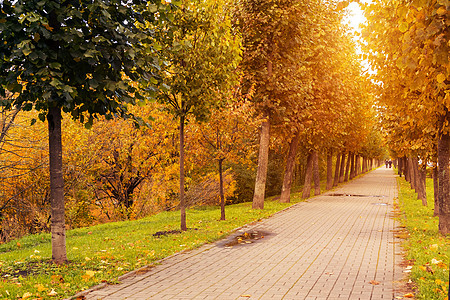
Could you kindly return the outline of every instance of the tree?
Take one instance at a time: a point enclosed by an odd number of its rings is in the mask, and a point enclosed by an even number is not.
[[[253,135],[256,127],[253,116],[254,112],[250,103],[246,100],[238,101],[234,99],[230,99],[228,104],[224,108],[213,111],[208,121],[200,124],[195,129],[191,130],[191,139],[195,143],[196,163],[203,160],[208,162],[201,167],[205,168],[211,160],[216,163],[219,175],[219,191],[221,211],[221,220],[225,220],[225,206],[224,175],[227,171],[226,163],[231,162],[236,164],[247,165],[249,160],[248,157],[251,152],[251,148],[248,142]],[[205,159],[199,159],[202,155]]]
[[[0,46],[0,96],[5,96],[5,89],[16,95],[9,101],[2,101],[2,105],[8,107],[20,107],[27,112],[36,108],[40,120],[48,120],[52,219],[52,258],[55,263],[63,263],[67,261],[65,240],[64,196],[62,170],[61,121],[61,111],[70,112],[72,117],[91,127],[94,119],[99,115],[104,115],[109,120],[116,116],[129,117],[126,106],[143,99],[131,82],[144,78],[151,78],[151,57],[143,52],[143,42],[147,41],[152,32],[144,32],[136,26],[145,21],[154,23],[165,17],[164,7],[159,0],[150,2],[137,0],[132,3],[119,0],[101,1],[81,1],[28,0],[26,1],[3,1],[0,5],[0,32],[2,32],[2,42]],[[144,10],[146,5],[156,8],[150,13]]]
[[[313,44],[312,29],[319,5],[314,1],[303,2],[294,0],[282,1],[274,0],[268,1],[246,0],[237,0],[235,14],[235,22],[242,35],[244,52],[241,67],[244,76],[243,89],[256,91],[253,98],[257,111],[262,115],[257,175],[252,207],[256,209],[263,209],[269,152],[270,130],[271,124],[286,117],[285,112],[300,113],[304,98],[309,87],[305,82],[307,59],[312,51],[311,42]]]
[[[449,53],[448,11],[444,3],[438,1],[424,2],[406,1],[398,4],[382,1],[377,1],[364,7],[370,24],[363,34],[366,41],[366,51],[373,67],[377,69],[376,79],[379,83],[377,92],[383,115],[383,126],[391,137],[388,143],[399,156],[412,156],[427,159],[437,143],[437,153],[439,168],[439,231],[445,234],[450,233],[450,201],[448,173],[449,163],[448,141],[449,121],[448,106],[449,88]],[[408,174],[409,181],[414,182],[414,177]]]
[[[238,63],[240,51],[239,46],[240,41],[232,30],[230,19],[227,13],[227,7],[225,1],[206,1],[196,0],[183,4],[175,14],[172,22],[167,22],[158,28],[149,27],[156,31],[155,42],[158,46],[157,54],[162,64],[158,73],[158,78],[161,91],[154,96],[179,120],[179,131],[180,187],[179,191],[181,219],[181,230],[187,231],[185,205],[185,127],[191,116],[200,121],[207,119],[208,115],[213,108],[221,107],[221,99],[226,99],[225,95],[231,91],[230,87],[236,84],[237,76],[236,68]]]

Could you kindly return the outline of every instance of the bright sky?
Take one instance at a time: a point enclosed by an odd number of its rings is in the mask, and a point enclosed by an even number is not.
[[[361,9],[360,8],[359,4],[354,2],[351,2],[348,7],[349,11],[350,11],[350,15],[348,19],[350,26],[352,26],[354,29],[359,31],[359,25],[360,23],[364,23],[366,20]]]
[[[356,31],[361,32],[359,25],[366,22],[367,21],[363,14],[363,13],[358,3],[354,2],[351,2],[348,7],[348,9],[350,13],[347,19],[348,24]],[[358,54],[362,54],[362,52],[359,46],[359,36],[355,35],[354,39],[357,44],[357,48],[356,50]],[[369,63],[367,61],[363,61],[363,66],[370,71],[368,72],[370,73],[374,72],[370,69]]]

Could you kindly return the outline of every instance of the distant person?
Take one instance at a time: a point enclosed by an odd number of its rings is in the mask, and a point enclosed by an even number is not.
[[[390,160],[388,161],[389,167],[390,169],[392,166],[392,160]]]
[[[389,164],[388,160],[385,160],[385,165],[387,169]]]

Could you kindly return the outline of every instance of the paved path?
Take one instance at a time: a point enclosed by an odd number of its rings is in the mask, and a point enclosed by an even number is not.
[[[85,295],[87,299],[275,299],[396,299],[395,283],[402,278],[402,271],[398,264],[401,258],[399,242],[394,236],[395,223],[391,216],[393,208],[393,198],[397,196],[396,182],[393,170],[382,167],[364,176],[323,195],[309,199],[256,224],[246,226],[241,230],[247,232],[256,231],[263,232],[266,236],[250,244],[242,244],[231,247],[224,246],[228,241],[222,241],[170,257],[146,273],[130,276],[117,285],[112,285]]]

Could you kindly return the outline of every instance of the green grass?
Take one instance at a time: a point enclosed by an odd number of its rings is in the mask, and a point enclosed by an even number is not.
[[[431,300],[436,300],[447,299],[448,292],[450,244],[450,236],[445,237],[438,232],[438,218],[433,216],[434,203],[433,190],[433,183],[431,179],[427,179],[427,191],[428,207],[422,205],[420,200],[417,200],[417,194],[410,187],[409,183],[402,178],[398,178],[399,192],[399,201],[400,209],[403,213],[399,219],[402,224],[409,233],[403,245],[406,252],[406,258],[413,266],[410,274],[410,278],[414,283],[417,288],[416,299]]]
[[[224,237],[240,226],[265,218],[301,200],[298,194],[292,194],[291,204],[282,204],[275,201],[266,201],[264,210],[253,210],[250,203],[231,205],[226,207],[226,221],[220,221],[220,207],[200,207],[187,210],[188,231],[155,238],[153,233],[179,229],[179,211],[165,212],[135,221],[130,221],[111,223],[68,231],[66,241],[69,264],[58,266],[51,263],[51,251],[50,234],[31,235],[0,246],[0,299],[34,298],[65,298],[103,282],[116,283],[118,277],[128,272],[154,263],[158,260],[183,250],[196,248],[208,242],[212,242]]]

